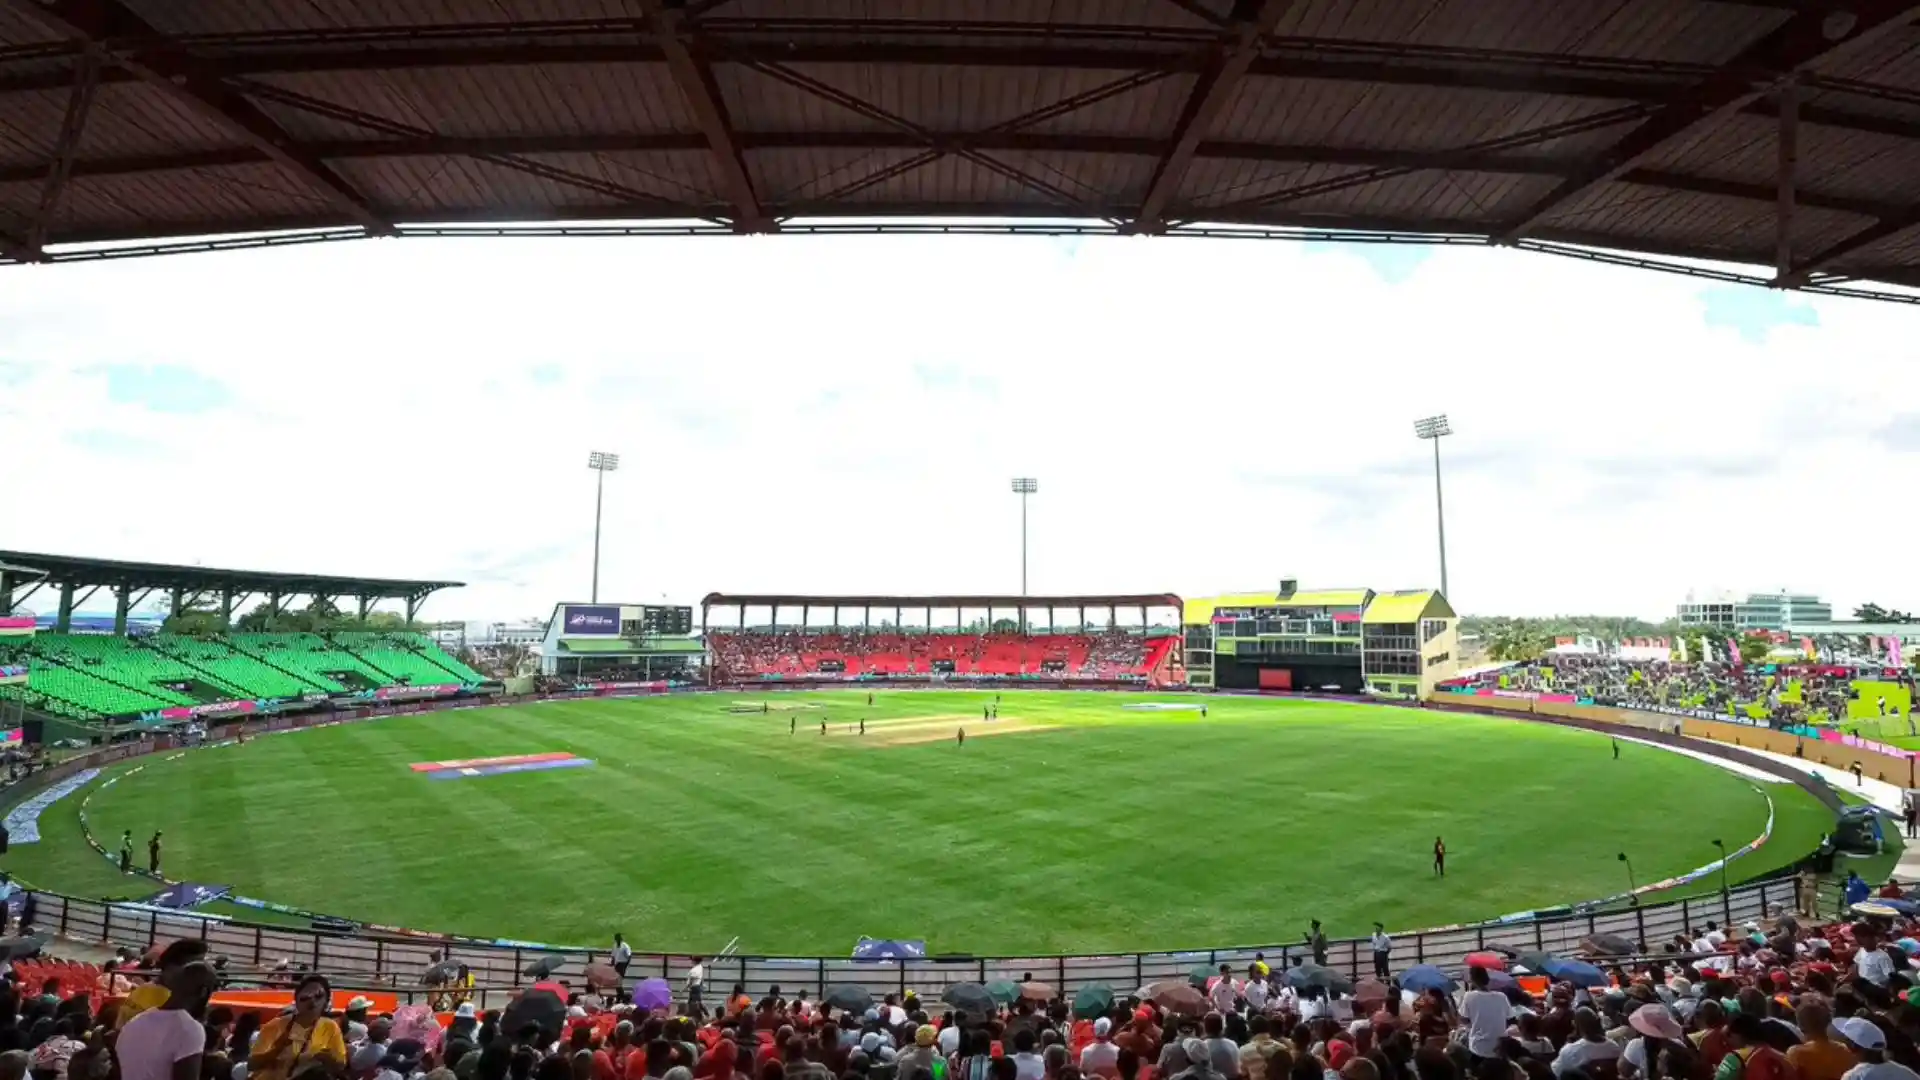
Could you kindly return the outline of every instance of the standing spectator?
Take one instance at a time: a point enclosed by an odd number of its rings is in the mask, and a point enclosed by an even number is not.
[[[1323,966],[1326,964],[1328,943],[1320,920],[1315,919],[1311,921],[1309,933],[1306,938],[1306,943],[1310,950],[1315,964]]]
[[[1832,1011],[1824,999],[1809,997],[1802,1000],[1795,1015],[1805,1041],[1787,1050],[1787,1058],[1802,1080],[1840,1080],[1860,1061],[1852,1051],[1829,1036],[1833,1025]]]
[[[1112,1021],[1106,1017],[1101,1017],[1094,1021],[1093,1030],[1094,1040],[1082,1050],[1079,1060],[1080,1070],[1083,1076],[1097,1075],[1111,1079],[1117,1077],[1117,1065],[1118,1049],[1111,1040]]]
[[[167,983],[168,997],[164,1003],[137,1016],[119,1033],[114,1052],[122,1080],[199,1080],[207,1038],[202,1020],[217,979],[210,965],[197,961],[178,969]]]
[[[1393,944],[1391,937],[1384,932],[1384,924],[1377,921],[1373,925],[1373,932],[1370,939],[1375,977],[1384,981],[1391,977],[1390,956]]]
[[[611,964],[624,981],[631,961],[632,951],[621,934],[616,932],[613,936],[614,945],[611,954]]]
[[[1485,968],[1474,966],[1468,970],[1469,989],[1462,998],[1459,1012],[1468,1021],[1467,1048],[1476,1059],[1494,1059],[1500,1056],[1499,1042],[1504,1038],[1511,1013],[1511,1004],[1504,994],[1489,989],[1490,978]]]
[[[1920,1076],[1907,1067],[1886,1060],[1887,1039],[1881,1028],[1863,1017],[1853,1017],[1838,1022],[1833,1030],[1857,1053],[1861,1063],[1845,1073],[1845,1080],[1915,1080]]]

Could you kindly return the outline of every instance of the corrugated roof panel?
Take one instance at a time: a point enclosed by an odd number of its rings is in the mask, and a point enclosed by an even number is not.
[[[163,228],[184,224],[209,223],[251,216],[273,218],[338,212],[335,207],[317,192],[276,167],[262,164],[118,176],[76,177],[69,181],[63,200],[74,220],[86,222],[89,231],[130,231],[153,225]]]
[[[1812,70],[1819,75],[1863,81],[1885,86],[1914,87],[1913,80],[1920,71],[1920,27],[1910,24],[1889,29],[1871,41],[1845,52],[1838,61],[1829,61],[1814,65]]]
[[[622,0],[333,0],[327,3],[272,3],[255,0],[123,0],[127,7],[163,33],[201,34],[347,28],[351,27],[464,24],[518,21],[631,18],[634,11]]]
[[[833,19],[868,18],[904,19],[929,22],[958,20],[1046,25],[1131,25],[1193,29],[1209,26],[1165,0],[1144,3],[1139,0],[922,0],[907,4],[877,4],[870,0],[731,0],[715,15],[735,19],[778,18]],[[1231,7],[1225,0],[1203,0],[1200,6],[1223,13]]]
[[[1551,188],[1551,178],[1428,170],[1383,178],[1366,183],[1274,204],[1279,209],[1312,214],[1334,213],[1357,216],[1373,216],[1408,222],[1409,226],[1424,216],[1447,221],[1479,221],[1492,225],[1500,220],[1499,209],[1518,200],[1538,196]]]
[[[327,73],[264,76],[259,80],[307,97],[450,137],[644,133],[698,130],[665,64],[582,64],[578,65],[506,66],[481,69],[435,68],[359,73]],[[303,131],[316,127],[340,132],[340,121],[302,118],[295,121]],[[349,123],[346,138],[376,135],[369,129]]]
[[[1243,80],[1212,132],[1212,138],[1292,144],[1320,143],[1359,148],[1441,151],[1461,149],[1498,138],[1516,137],[1612,112],[1628,103],[1602,100],[1531,96],[1501,91],[1348,83],[1261,77]],[[1625,121],[1586,133],[1564,135],[1528,145],[1529,152],[1583,154],[1610,144],[1636,120]]]
[[[1039,122],[1021,126],[1020,130],[1034,133],[1162,136],[1173,129],[1198,77],[1179,73],[1165,76]],[[1099,72],[1093,82],[1095,87],[1116,85],[1127,73]]]
[[[1863,200],[1886,199],[1886,193],[1899,190],[1903,177],[1920,176],[1920,144],[1888,136],[1815,125],[1802,125],[1798,134],[1798,182],[1805,190]],[[1725,118],[1703,137],[1687,145],[1675,145],[1647,158],[1646,167],[1772,187],[1777,181],[1778,125],[1774,119],[1744,114]]]
[[[1158,161],[1156,157],[1047,151],[1018,153],[999,151],[988,155],[1072,196],[1089,207],[1110,212],[1120,209],[1136,207],[1145,195]]]
[[[777,78],[740,65],[724,64],[713,67],[713,74],[734,126],[738,130],[784,132],[816,130],[837,131],[895,131],[895,126],[799,89]]]
[[[0,5],[0,46],[25,46],[60,42],[64,36],[50,28],[41,20],[24,11]]]

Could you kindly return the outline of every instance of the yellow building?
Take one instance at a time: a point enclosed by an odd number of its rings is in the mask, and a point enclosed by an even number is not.
[[[1278,590],[1187,599],[1183,611],[1187,679],[1191,685],[1235,689],[1367,691],[1393,697],[1419,697],[1457,670],[1457,617],[1442,595],[1433,589],[1380,593],[1364,588],[1302,590],[1286,579]]]

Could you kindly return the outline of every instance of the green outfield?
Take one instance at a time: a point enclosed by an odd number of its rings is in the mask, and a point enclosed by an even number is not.
[[[1671,752],[1626,743],[1617,762],[1605,736],[1499,719],[1380,706],[1210,697],[1209,713],[1132,711],[1122,706],[1197,699],[1130,694],[1006,692],[996,722],[981,719],[993,693],[879,690],[870,708],[864,691],[580,701],[438,713],[329,727],[176,755],[95,793],[87,817],[104,844],[165,829],[169,874],[331,914],[432,929],[570,944],[602,944],[617,929],[642,949],[711,950],[738,935],[744,952],[845,955],[859,936],[926,938],[933,950],[987,953],[1161,949],[1291,941],[1316,916],[1336,935],[1470,920],[1613,893],[1625,885],[1622,850],[1644,883],[1710,862],[1715,837],[1736,848],[1762,832],[1767,802],[1750,780]],[[122,876],[81,841],[77,794],[42,816],[42,843],[14,846],[6,867],[37,884],[89,896],[141,896],[152,887]],[[1737,866],[1748,877],[1809,852],[1832,821],[1820,804],[1791,785],[1762,784],[1778,809],[1772,843]],[[595,760],[594,766],[440,781],[412,771],[411,763],[563,751]],[[1429,851],[1437,833],[1451,850],[1447,877],[1433,878]]]

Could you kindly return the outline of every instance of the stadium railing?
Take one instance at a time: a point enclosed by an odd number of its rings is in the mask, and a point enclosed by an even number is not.
[[[609,960],[606,951],[550,949],[512,944],[449,943],[430,936],[333,932],[209,918],[35,890],[34,928],[73,938],[144,948],[178,938],[201,938],[236,965],[268,968],[284,961],[395,991],[408,1001],[425,1000],[430,991],[413,976],[443,958],[468,965],[478,986],[499,988],[478,992],[480,1007],[503,1007],[511,990],[538,981],[522,974],[534,962],[551,957],[560,961],[548,977],[579,986],[587,964]],[[1103,982],[1121,995],[1152,981],[1184,978],[1195,966],[1228,963],[1241,972],[1261,954],[1276,968],[1306,953],[1301,941],[1258,946],[1103,955],[967,956],[895,961],[864,961],[843,957],[773,957],[745,955],[706,960],[709,1006],[737,981],[757,997],[774,984],[788,994],[804,989],[817,1000],[836,987],[855,984],[877,995],[913,991],[932,1001],[950,984],[1033,977],[1069,995],[1090,982]],[[1791,910],[1796,897],[1792,880],[1759,881],[1716,895],[1622,910],[1395,934],[1394,967],[1430,962],[1458,974],[1465,954],[1494,944],[1567,955],[1577,950],[1581,939],[1599,933],[1625,934],[1653,946],[1710,920],[1726,925],[1759,918],[1776,905]],[[634,951],[628,978],[668,978],[679,994],[693,958],[687,954]],[[1367,938],[1329,942],[1328,965],[1357,979],[1372,973],[1372,956]]]

